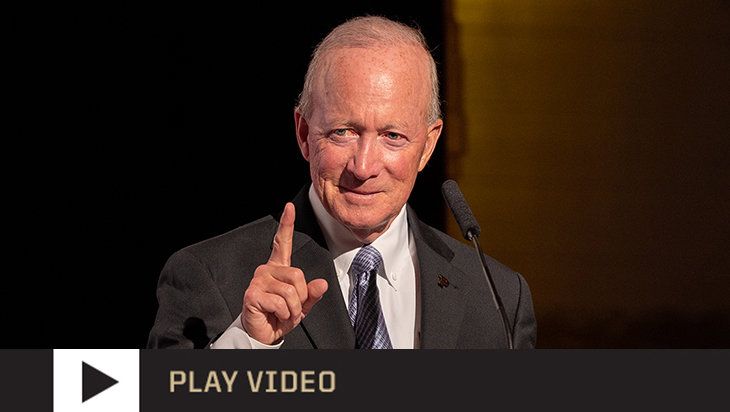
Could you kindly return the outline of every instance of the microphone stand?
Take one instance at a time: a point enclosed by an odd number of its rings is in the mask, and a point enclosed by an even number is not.
[[[482,265],[483,271],[488,282],[494,302],[502,318],[506,337],[509,349],[514,349],[513,346],[512,333],[510,329],[508,317],[507,316],[502,301],[498,294],[492,277],[487,265],[482,249],[478,240],[478,236],[474,235],[471,230],[467,232],[468,236],[473,243],[478,252]]]

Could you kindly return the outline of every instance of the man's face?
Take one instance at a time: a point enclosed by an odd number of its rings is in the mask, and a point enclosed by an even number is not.
[[[423,169],[432,154],[442,128],[441,120],[426,126],[426,112],[430,98],[430,81],[425,58],[425,52],[414,47],[402,46],[373,49],[349,48],[330,51],[314,85],[312,93],[312,116],[307,119],[297,111],[295,117],[299,144],[303,155],[310,163],[311,178],[316,192],[328,212],[363,242],[371,242],[387,229],[408,199],[419,171]]]

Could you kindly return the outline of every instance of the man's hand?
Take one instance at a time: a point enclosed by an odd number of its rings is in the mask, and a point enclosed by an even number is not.
[[[254,339],[265,344],[274,344],[300,323],[327,290],[329,284],[323,279],[314,279],[307,285],[302,270],[291,266],[292,239],[294,230],[295,210],[293,203],[286,204],[273,244],[273,248],[269,261],[256,269],[253,279],[245,293],[241,321],[246,332]]]

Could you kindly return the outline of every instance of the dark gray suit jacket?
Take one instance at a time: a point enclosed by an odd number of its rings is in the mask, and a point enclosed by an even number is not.
[[[202,348],[225,331],[242,310],[243,296],[256,268],[268,261],[279,218],[268,216],[224,234],[185,248],[172,255],[161,272],[157,293],[159,308],[148,342],[148,348]],[[413,232],[416,243],[420,276],[421,322],[420,348],[507,348],[501,317],[495,307],[477,254],[474,249],[421,222],[411,208],[407,207],[409,227]],[[331,287],[302,322],[286,336],[282,348],[355,348],[355,339],[329,251],[307,196],[307,186],[293,200],[297,213],[291,260],[291,264],[304,272],[306,279],[324,278]],[[530,291],[522,276],[493,259],[486,257],[488,264],[511,324],[515,348],[535,348],[536,325]],[[448,286],[439,285],[439,274],[448,280]]]

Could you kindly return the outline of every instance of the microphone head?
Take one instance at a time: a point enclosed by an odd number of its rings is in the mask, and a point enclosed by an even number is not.
[[[454,217],[463,235],[467,240],[471,241],[473,236],[479,236],[481,232],[480,227],[461,192],[456,182],[452,180],[446,180],[442,186],[442,193],[446,202]]]

